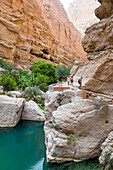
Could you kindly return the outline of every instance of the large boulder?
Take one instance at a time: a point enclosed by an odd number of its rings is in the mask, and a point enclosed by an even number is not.
[[[65,90],[62,92],[54,91],[56,92],[49,92],[51,91],[46,92],[45,99],[45,111],[46,115],[45,113],[46,119],[46,123],[49,122],[51,122],[52,116],[52,112],[56,110],[57,110],[58,107],[64,104],[71,103],[75,95],[75,94],[74,90],[67,89],[69,90]],[[49,126],[49,123],[48,124]]]
[[[21,98],[18,99],[16,98],[9,97],[4,95],[0,95],[0,127],[12,127],[16,126],[19,121],[21,117],[21,113],[24,105],[25,100]]]
[[[24,108],[22,112],[22,116],[21,119],[26,120],[40,121],[44,121],[45,119],[44,113],[43,112],[34,101],[30,100],[30,101],[25,103]]]
[[[108,134],[113,128],[113,105],[109,105],[105,103],[97,103],[93,100],[76,98],[74,99],[76,100],[71,103],[65,104],[66,105],[57,106],[55,107],[59,107],[55,109],[50,113],[50,120],[52,121],[48,121],[48,117],[46,117],[46,120],[44,128],[45,130],[45,142],[47,151],[46,152],[47,158],[47,162],[63,162],[71,160],[76,161],[80,161],[99,156],[101,152],[101,145],[103,141],[104,141]],[[69,144],[67,144],[68,139],[71,135],[73,141]],[[55,106],[54,103],[53,102],[52,106]]]

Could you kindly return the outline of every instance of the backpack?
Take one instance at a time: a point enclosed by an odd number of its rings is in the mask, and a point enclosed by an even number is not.
[[[79,85],[81,82],[79,78],[78,81]]]

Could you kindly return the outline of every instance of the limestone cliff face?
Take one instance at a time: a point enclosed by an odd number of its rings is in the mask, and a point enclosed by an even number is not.
[[[69,18],[73,23],[78,30],[79,30],[82,35],[83,36],[86,29],[86,28],[90,26],[96,22],[99,21],[96,17],[94,13],[94,9],[98,7],[99,6],[99,2],[94,0],[76,0],[72,3],[71,3],[67,11],[67,14]]]
[[[4,58],[11,63],[16,65],[16,66],[24,68],[29,66],[32,62],[40,59],[44,59],[54,64],[55,65],[56,63],[63,64],[70,66],[74,60],[86,60],[84,51],[81,44],[81,38],[80,34],[77,30],[69,20],[63,7],[59,0],[42,0],[44,1],[36,0],[1,0],[0,3],[0,57]]]
[[[83,40],[83,45],[84,49],[87,53],[87,57],[89,60],[90,61],[84,64],[82,63],[79,64],[76,62],[74,67],[75,71],[76,72],[72,72],[75,74],[75,82],[77,82],[77,78],[81,76],[83,77],[83,88],[88,89],[92,91],[113,95],[113,12],[111,16],[111,12],[110,10],[108,15],[108,8],[110,3],[112,7],[112,5],[113,1],[111,0],[105,2],[104,0],[101,0],[101,5],[96,11],[96,15],[98,10],[99,14],[97,15],[102,16],[103,19],[100,22],[95,24],[88,28],[87,29],[85,33],[86,34]],[[103,8],[103,3],[105,6],[104,5],[105,9],[103,14],[103,10],[99,10]]]

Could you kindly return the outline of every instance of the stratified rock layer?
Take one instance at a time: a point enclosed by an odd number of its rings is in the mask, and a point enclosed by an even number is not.
[[[102,93],[113,95],[113,15],[108,18],[103,19],[98,23],[97,23],[86,29],[85,36],[83,40],[83,45],[84,49],[87,53],[87,57],[89,60],[89,62],[85,63],[79,63],[79,65],[76,61],[72,71],[75,74],[74,79],[75,83],[76,83],[78,78],[82,76],[83,78],[83,88],[93,91],[97,92]]]
[[[70,66],[74,60],[85,60],[85,53],[82,47],[81,42],[81,38],[80,34],[69,20],[63,7],[59,0],[42,0],[44,1],[34,0],[35,1],[29,0],[0,0],[0,31],[1,29],[0,36],[0,57],[4,58],[11,63],[14,64],[20,68],[25,68],[29,66],[32,62],[41,59],[47,60],[55,65],[56,63],[63,64]]]

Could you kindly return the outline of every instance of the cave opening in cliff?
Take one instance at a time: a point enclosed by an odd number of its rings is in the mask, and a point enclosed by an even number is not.
[[[42,52],[48,55],[49,53],[47,49],[43,49],[45,50],[42,50]]]
[[[35,56],[38,57],[43,57],[43,54],[39,53],[39,54],[33,52],[33,49],[31,49],[30,52],[30,54]]]

